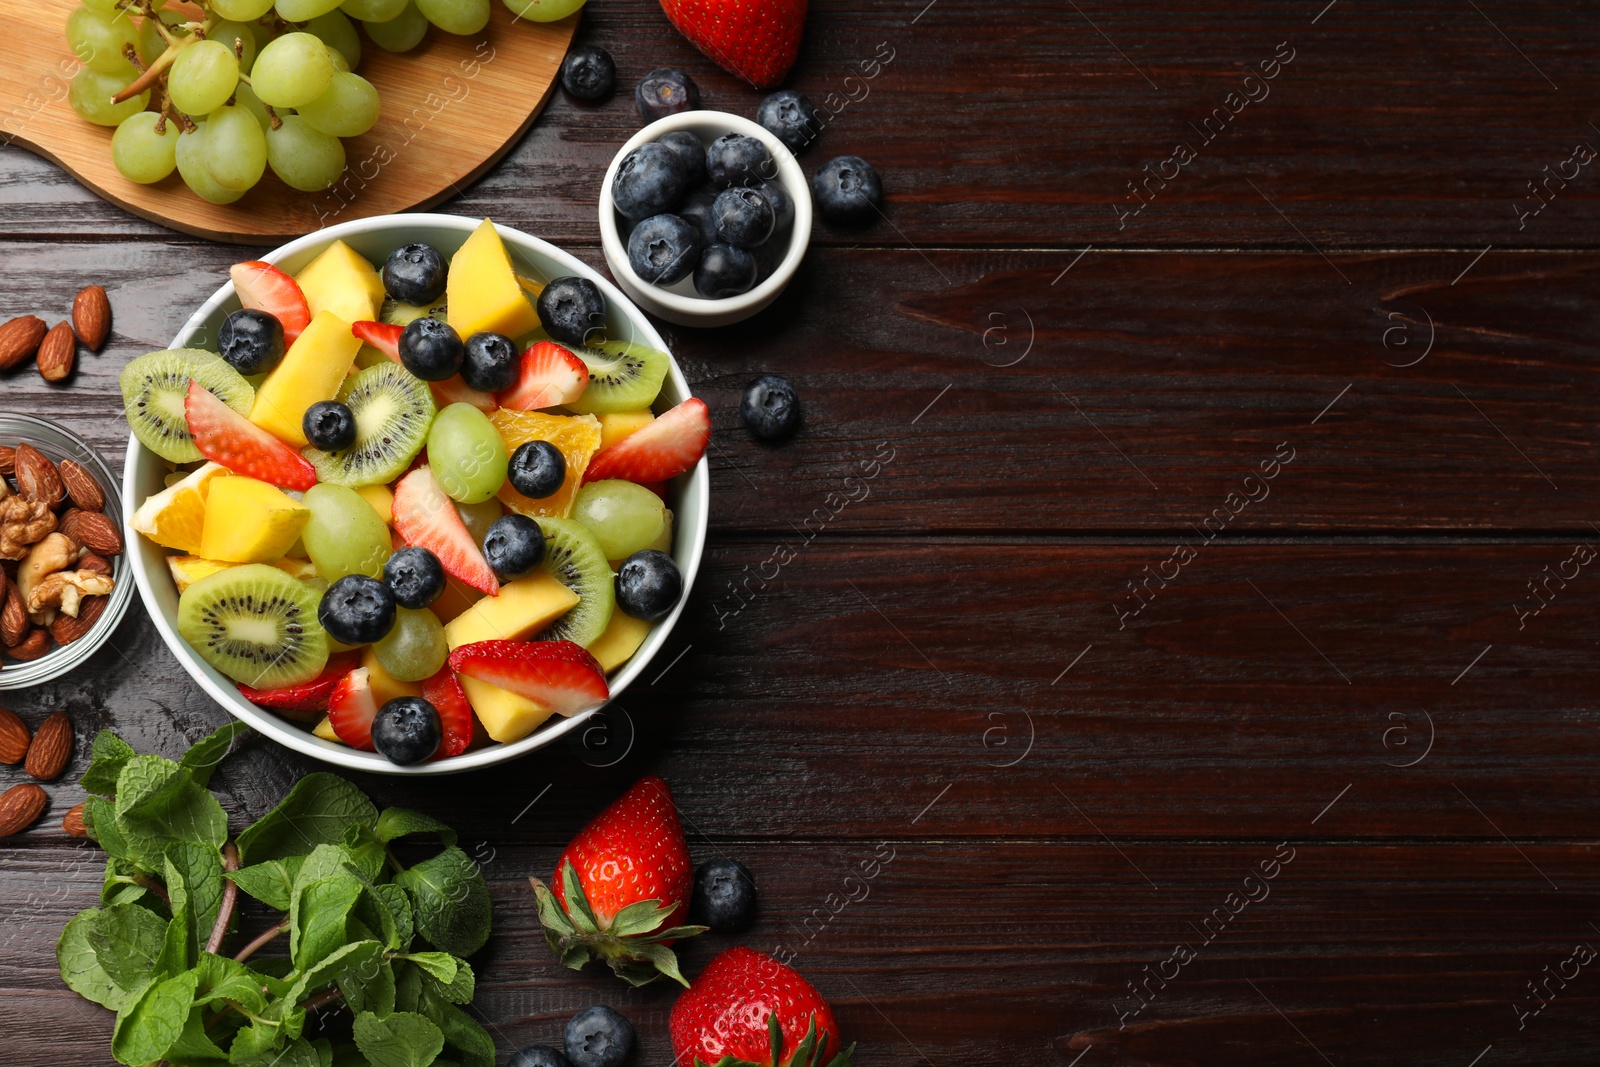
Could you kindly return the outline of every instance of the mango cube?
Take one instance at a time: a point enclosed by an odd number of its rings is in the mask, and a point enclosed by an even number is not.
[[[599,663],[603,671],[609,674],[629,660],[637,650],[653,628],[653,623],[635,618],[617,609],[612,615],[611,620],[606,629],[587,649]]]
[[[379,662],[373,648],[369,644],[363,651],[361,663],[369,672],[369,682],[375,703],[380,707],[389,700],[404,696],[421,697],[422,691],[421,683],[400,681],[388,673]]]
[[[480,599],[444,626],[448,645],[453,650],[463,645],[488,640],[517,640],[529,638],[578,604],[578,596],[548,573],[541,571],[529,577],[501,585],[499,595]],[[550,711],[533,700],[481,681],[463,676],[459,680],[479,720],[492,740],[507,743],[524,737],[551,715]]]
[[[552,715],[550,710],[526,697],[472,678],[461,676],[460,681],[471,705],[486,734],[496,742],[509,743],[522,739]]]
[[[628,437],[654,420],[654,413],[647,409],[634,411],[600,414],[598,417],[601,429],[600,451],[606,449]]]
[[[302,428],[302,420],[307,409],[316,402],[334,399],[348,374],[362,342],[351,333],[350,324],[333,312],[325,310],[316,314],[258,390],[250,418],[252,422],[294,447],[304,447],[308,443]]]
[[[356,321],[376,320],[385,295],[381,277],[369,262],[342,241],[336,241],[295,277],[306,299],[313,317],[323,311],[330,311],[345,322],[347,328]]]
[[[209,560],[237,563],[271,563],[280,559],[299,536],[310,514],[310,510],[275,487],[256,479],[236,475],[212,481],[205,503],[205,518],[199,555]]]
[[[392,491],[385,484],[355,487],[355,492],[369,503],[386,524],[392,524],[394,496]]]
[[[477,332],[491,331],[516,339],[540,326],[538,315],[519,282],[507,250],[491,220],[485,219],[455,254],[449,266],[447,284],[448,322],[464,339]]]

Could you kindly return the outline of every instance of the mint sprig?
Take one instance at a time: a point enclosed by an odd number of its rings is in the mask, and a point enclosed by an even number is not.
[[[457,1005],[471,1004],[476,980],[466,959],[487,941],[491,918],[488,889],[478,866],[455,845],[455,831],[425,815],[397,807],[381,811],[354,784],[329,773],[313,773],[300,780],[273,810],[231,838],[226,813],[208,787],[212,773],[246,728],[234,722],[198,742],[180,761],[139,753],[108,730],[95,738],[85,776],[85,826],[107,855],[100,905],[80,911],[66,926],[56,947],[62,978],[78,994],[117,1013],[111,1054],[129,1066],[162,1062],[178,1067],[321,1067],[354,1061],[386,1067],[424,1067],[436,1063],[494,1067],[495,1045],[479,1024]],[[411,835],[434,835],[443,845],[438,853],[406,869],[394,857],[389,843]],[[319,1032],[318,1015],[329,1010],[353,1013],[353,1043],[337,1047]],[[236,930],[240,892],[281,914],[247,935]]]

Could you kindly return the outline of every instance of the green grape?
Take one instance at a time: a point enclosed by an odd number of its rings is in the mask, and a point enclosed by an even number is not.
[[[427,20],[444,31],[456,35],[468,35],[477,33],[487,24],[490,12],[490,0],[415,0],[418,8]]]
[[[68,16],[66,30],[69,45],[86,66],[101,73],[119,74],[133,70],[132,65],[124,54],[123,49],[130,46],[137,50],[140,40],[140,29],[125,12],[100,12],[87,7],[78,7]]]
[[[244,107],[254,115],[264,132],[270,128],[271,116],[249,85],[242,83],[238,86],[235,95],[235,100],[238,106]]]
[[[139,36],[138,51],[141,58],[146,65],[153,61],[165,51],[167,46],[166,42],[157,29],[158,19],[145,18],[139,21]]]
[[[593,482],[582,487],[574,499],[570,517],[586,526],[595,536],[608,560],[620,560],[652,545],[661,536],[667,521],[664,505],[655,493],[633,482],[613,479]]]
[[[308,555],[322,577],[332,582],[350,574],[360,574],[381,580],[384,565],[392,551],[388,527],[371,505],[351,488],[322,482],[304,493],[301,501],[312,511],[300,536]]]
[[[208,0],[207,6],[221,18],[239,23],[253,23],[271,11],[273,6],[272,0]]]
[[[175,149],[179,131],[175,123],[163,121],[157,112],[141,111],[124,120],[117,128],[112,140],[112,159],[119,173],[130,180],[142,184],[158,183],[175,169]],[[161,131],[157,132],[157,122],[161,122]]]
[[[336,72],[350,73],[351,69],[351,65],[345,55],[337,49],[331,46],[326,46],[329,57],[333,64]]]
[[[311,20],[304,26],[304,30],[316,36],[331,48],[337,50],[347,62],[349,70],[359,66],[361,55],[361,45],[360,38],[350,18],[338,10],[333,10]]]
[[[180,133],[175,149],[177,170],[187,186],[197,195],[211,203],[220,204],[232,203],[244,195],[242,191],[228,189],[217,183],[211,176],[204,160],[205,125],[199,125],[194,132],[185,131]]]
[[[247,108],[239,106],[224,106],[208,116],[203,154],[206,168],[216,182],[225,188],[243,191],[250,189],[260,180],[266,165],[266,148],[264,132],[254,114]]]
[[[320,96],[331,82],[335,69],[327,48],[319,38],[306,32],[291,32],[276,38],[264,46],[257,56],[252,75],[252,86],[261,101],[275,108],[296,108]]]
[[[466,503],[480,503],[495,494],[506,481],[508,462],[505,440],[483,412],[467,403],[454,403],[439,411],[430,429],[427,442],[429,464],[445,493],[453,499]]]
[[[383,669],[399,681],[422,681],[442,669],[449,651],[443,627],[436,615],[427,608],[416,610],[398,607],[394,629],[373,645],[373,652]]]
[[[367,80],[353,73],[340,72],[335,74],[329,88],[323,95],[299,108],[297,113],[317,130],[338,137],[354,137],[366,132],[373,126],[379,116],[380,102],[378,92]]]
[[[110,14],[117,10],[116,6],[119,0],[84,0],[84,6],[99,13]]]
[[[480,549],[491,525],[506,513],[498,498],[492,497],[484,501],[472,504],[456,502],[455,507],[467,529]]]
[[[280,127],[266,130],[268,162],[274,173],[290,187],[303,192],[317,192],[328,188],[338,180],[345,167],[345,150],[339,139],[316,130],[296,114],[280,116]]]
[[[71,107],[78,115],[95,124],[114,127],[132,115],[144,110],[149,102],[149,90],[118,103],[112,103],[112,97],[126,88],[134,81],[136,74],[130,67],[125,74],[105,74],[84,66],[75,74],[69,86],[68,100]]]
[[[364,21],[363,25],[368,35],[374,42],[387,51],[401,53],[409,51],[417,46],[426,34],[428,22],[418,9],[414,0],[409,0],[400,14],[389,20],[381,21]]]
[[[537,22],[551,22],[567,17],[583,7],[586,0],[503,0],[506,7],[521,18],[525,18]]]
[[[339,0],[276,0],[275,8],[279,16],[288,21],[298,23],[304,23],[338,7]]]
[[[168,79],[168,94],[174,106],[188,115],[208,115],[223,105],[234,92],[238,83],[239,63],[230,46],[215,40],[202,40],[185,45],[172,63]]]
[[[398,16],[405,9],[407,0],[345,0],[340,9],[351,18],[366,22],[386,22]]]
[[[248,75],[257,52],[257,44],[254,32],[250,26],[240,22],[220,21],[206,34],[209,40],[218,41],[233,51],[236,40],[241,50],[238,60],[239,71]]]

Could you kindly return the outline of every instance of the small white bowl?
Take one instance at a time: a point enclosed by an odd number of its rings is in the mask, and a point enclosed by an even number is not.
[[[165,561],[167,551],[125,526],[128,559],[142,598],[164,641],[189,675],[228,712],[285,746],[328,763],[357,770],[398,775],[439,775],[471,770],[510,761],[549,744],[578,728],[594,711],[564,719],[554,717],[526,738],[507,744],[493,744],[458,756],[414,766],[399,766],[378,755],[319,739],[306,729],[244,699],[231,680],[205,663],[176,630],[178,592]],[[454,254],[481,220],[441,214],[418,213],[378,216],[331,226],[284,245],[262,258],[293,275],[338,238],[378,265],[396,248],[414,241],[428,242],[447,256]],[[656,625],[632,658],[609,679],[611,699],[615,700],[664,646],[682,610],[704,552],[709,508],[709,467],[704,457],[692,471],[674,481],[671,492],[674,526],[673,556],[682,574],[686,595],[666,618]],[[668,352],[666,344],[646,317],[598,272],[551,244],[506,227],[497,227],[521,274],[544,281],[573,274],[594,281],[608,301],[610,333]],[[163,488],[166,462],[130,436],[122,489],[123,511],[129,517],[144,499]],[[181,329],[170,347],[212,348],[221,321],[239,306],[231,280],[218,289]],[[658,411],[680,403],[692,394],[674,358],[656,405]]]
[[[770,305],[789,283],[805,255],[812,226],[813,211],[808,182],[794,155],[773,135],[753,121],[725,112],[698,110],[668,116],[644,127],[624,144],[612,160],[603,180],[599,200],[599,222],[604,256],[619,286],[641,307],[677,325],[701,327],[724,326],[747,319]],[[778,167],[777,179],[793,202],[795,215],[786,254],[771,275],[751,290],[739,296],[715,299],[702,297],[694,291],[692,277],[667,288],[643,281],[630,266],[623,229],[627,221],[616,209],[612,197],[613,181],[622,160],[636,148],[677,130],[690,131],[706,145],[729,132],[756,138],[766,145]]]

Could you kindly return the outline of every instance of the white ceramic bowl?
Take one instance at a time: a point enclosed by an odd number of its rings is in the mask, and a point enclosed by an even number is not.
[[[181,665],[208,694],[232,714],[283,745],[323,761],[347,768],[398,775],[438,775],[470,770],[506,762],[543,747],[578,728],[594,711],[567,719],[554,718],[525,738],[511,744],[495,744],[451,758],[403,768],[379,756],[322,740],[303,727],[245,701],[232,681],[205,663],[175,631],[178,593],[165,562],[167,551],[127,528],[128,558],[140,592],[160,634]],[[417,213],[373,217],[332,226],[286,244],[264,257],[292,275],[338,238],[377,265],[396,248],[412,241],[425,241],[451,256],[480,222],[452,215]],[[667,346],[645,316],[596,271],[551,244],[508,228],[498,227],[520,273],[542,281],[572,274],[591,279],[608,299],[610,336],[634,340],[666,352]],[[693,470],[673,483],[671,503],[675,530],[673,555],[683,577],[686,594],[692,587],[706,539],[709,498],[709,467],[703,458]],[[131,438],[122,489],[123,511],[130,516],[139,503],[162,488],[168,464]],[[220,322],[240,305],[229,281],[205,302],[172,341],[172,347],[212,348]],[[665,644],[683,608],[683,601],[654,628],[631,660],[610,678],[612,700],[621,694]],[[659,412],[689,397],[688,384],[673,359],[656,406]]]
[[[796,158],[777,138],[753,121],[729,113],[701,110],[668,116],[644,127],[624,144],[613,159],[605,175],[599,198],[599,222],[605,259],[621,288],[643,308],[675,324],[711,328],[745,320],[771,304],[789,283],[805,255],[811,231],[813,214],[809,185]],[[666,288],[642,280],[630,266],[623,229],[628,222],[616,209],[610,192],[620,163],[633,149],[677,130],[688,130],[706,144],[729,132],[752,136],[765,144],[778,166],[777,180],[793,201],[795,214],[786,255],[770,276],[749,291],[734,297],[712,299],[699,296],[690,277]]]

